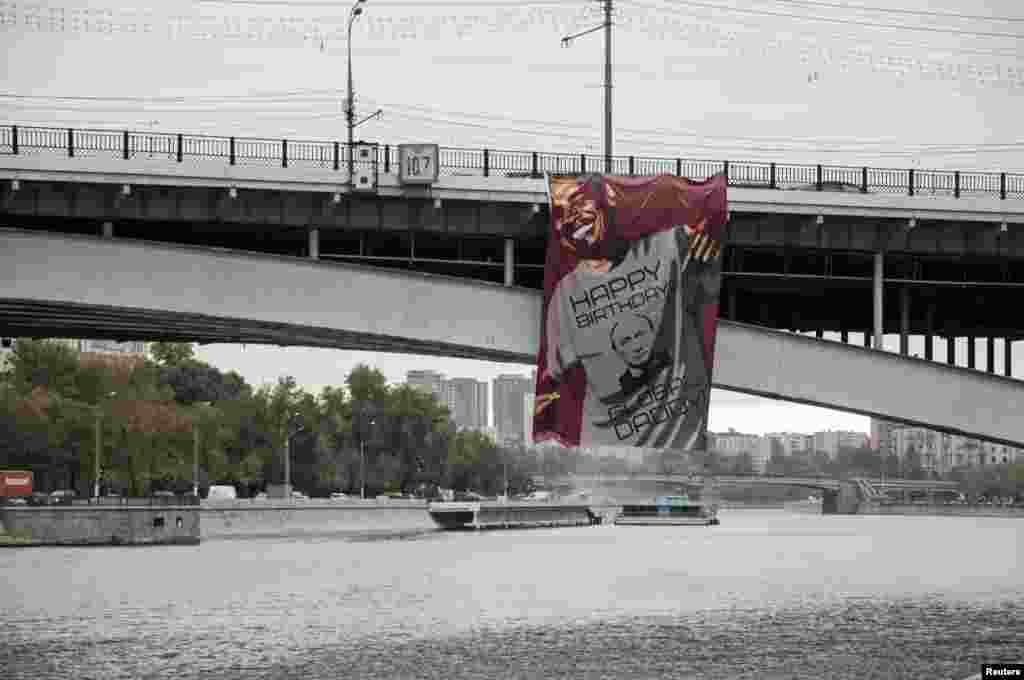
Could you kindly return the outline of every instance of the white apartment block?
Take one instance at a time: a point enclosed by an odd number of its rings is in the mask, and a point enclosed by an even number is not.
[[[936,432],[927,428],[894,426],[890,429],[890,441],[888,449],[904,464],[913,451],[919,455],[922,468],[928,472],[934,472],[941,475],[959,467],[973,467],[1024,462],[1024,450],[1013,447],[981,441],[973,438]]]
[[[813,435],[813,450],[825,453],[832,460],[836,459],[840,450],[863,448],[868,445],[868,438],[864,433],[851,431],[819,431]]]

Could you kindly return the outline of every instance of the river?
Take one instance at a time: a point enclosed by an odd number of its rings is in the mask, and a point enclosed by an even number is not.
[[[371,516],[365,532],[293,537],[216,537],[199,545],[137,548],[44,548],[0,550],[0,678],[300,678],[308,680],[347,678],[955,678],[976,674],[983,661],[1024,661],[1024,522],[1015,519],[796,515],[776,510],[725,510],[719,527],[601,527],[460,533],[389,527],[386,512]]]

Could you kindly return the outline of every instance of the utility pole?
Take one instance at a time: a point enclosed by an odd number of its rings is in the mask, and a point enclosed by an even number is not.
[[[604,0],[605,34],[605,80],[604,84],[605,94],[605,125],[604,132],[605,172],[610,174],[612,170],[613,143],[612,137],[612,18],[613,0]]]
[[[93,496],[98,501],[100,494],[100,462],[102,447],[102,437],[101,433],[102,421],[102,416],[98,407],[95,412],[95,434],[94,471],[94,483]]]
[[[572,40],[587,34],[595,32],[603,28],[605,32],[605,63],[604,86],[605,93],[604,112],[604,139],[605,173],[611,173],[613,168],[612,111],[612,24],[613,0],[603,0],[604,22],[599,26],[562,38],[561,42],[564,47],[568,47]]]
[[[194,423],[193,426],[193,495],[198,497],[199,475],[199,460],[200,436],[198,424]]]

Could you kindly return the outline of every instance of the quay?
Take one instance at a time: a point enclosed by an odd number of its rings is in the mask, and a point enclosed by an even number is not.
[[[184,504],[176,498],[173,503],[164,503],[157,499],[124,499],[119,504],[80,504],[37,506],[0,506],[0,547],[70,546],[194,545],[200,543],[200,512],[197,504]]]

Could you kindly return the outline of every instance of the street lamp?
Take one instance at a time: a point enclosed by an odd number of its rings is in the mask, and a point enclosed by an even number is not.
[[[583,36],[603,29],[605,36],[605,71],[604,78],[605,100],[604,115],[605,113],[604,129],[605,173],[612,173],[612,30],[612,24],[613,0],[603,0],[604,22],[600,25],[584,31],[562,38],[561,42],[563,47],[568,47],[573,40]]]
[[[301,421],[301,414],[296,412],[291,414],[286,423],[285,440],[284,473],[284,493],[288,494],[288,498],[291,498],[290,449],[290,442],[293,437],[304,429],[304,425]]]
[[[354,155],[353,151],[355,120],[353,75],[352,70],[352,27],[357,17],[362,14],[365,0],[356,0],[350,11],[347,30],[347,53],[348,57],[347,74],[347,94],[348,94],[346,115],[348,136],[348,167],[349,185],[354,187]]]
[[[360,495],[361,499],[365,499],[365,468],[366,464],[365,455],[365,441],[366,433],[362,431],[360,439],[360,450],[361,470],[360,474],[361,480],[361,484]],[[370,419],[368,423],[368,427],[375,425],[375,419]]]
[[[98,501],[100,494],[100,462],[102,447],[102,417],[101,404],[97,404],[94,412],[95,418],[95,440],[94,463],[94,482],[93,497]],[[116,397],[116,392],[111,392],[105,395],[108,400]]]

